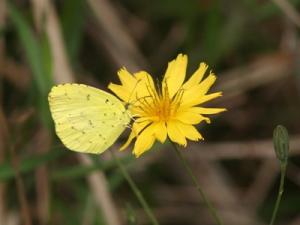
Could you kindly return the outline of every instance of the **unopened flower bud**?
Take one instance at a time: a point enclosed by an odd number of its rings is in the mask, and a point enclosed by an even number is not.
[[[280,161],[282,163],[287,163],[289,150],[289,138],[287,129],[283,126],[282,125],[278,125],[274,130],[273,135],[273,141],[275,152],[277,157]]]

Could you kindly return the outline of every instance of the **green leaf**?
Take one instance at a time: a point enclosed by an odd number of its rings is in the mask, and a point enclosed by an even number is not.
[[[61,15],[62,13],[61,19],[62,27],[64,35],[65,43],[68,54],[73,64],[76,62],[76,59],[78,55],[82,39],[84,33],[83,31],[86,13],[86,7],[85,0],[66,0],[65,2],[64,0],[64,5]]]
[[[39,42],[39,41],[35,36],[31,29],[29,24],[19,10],[10,2],[9,2],[8,6],[10,18],[16,28],[22,46],[23,46],[27,60],[32,70],[32,74],[37,86],[40,93],[46,96],[50,88],[51,84],[49,81],[49,74],[47,77],[47,72],[44,66],[44,62],[43,51]]]

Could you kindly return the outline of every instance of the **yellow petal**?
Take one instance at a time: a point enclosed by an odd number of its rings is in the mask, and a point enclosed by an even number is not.
[[[185,147],[186,147],[187,143],[187,142],[184,135],[181,132],[177,125],[180,122],[176,121],[168,121],[167,124],[167,129],[168,135],[171,140],[172,141],[181,145]]]
[[[119,70],[118,73],[119,78],[123,86],[127,89],[128,89],[129,93],[131,93],[136,85],[137,81],[135,77],[126,70],[126,68],[123,68]]]
[[[182,85],[184,81],[186,73],[187,63],[188,59],[186,55],[179,54],[176,59],[170,62],[169,63],[162,84],[162,90],[166,90],[166,88],[168,89],[168,93],[170,98],[172,98]]]
[[[124,87],[124,86],[111,83],[108,85],[108,89],[109,89],[116,95],[125,102],[128,102],[130,93],[130,91]]]
[[[167,137],[167,129],[165,123],[166,122],[157,122],[156,125],[155,132],[154,134],[156,138],[157,139],[162,143],[164,143]]]
[[[196,104],[194,105],[198,105],[206,102],[216,98],[222,96],[222,92],[215,92],[217,93],[213,93],[211,94],[205,95],[199,99],[200,100],[195,102]]]
[[[188,100],[183,101],[183,99],[181,105],[180,107],[183,108],[185,108],[193,106],[199,105],[206,102],[216,98],[222,96],[222,92],[218,92],[214,93],[206,95],[200,96],[202,97],[195,98]]]
[[[210,88],[215,82],[216,80],[216,76],[212,73],[211,73],[198,85],[200,85],[201,91],[204,94],[206,94]]]
[[[137,81],[137,82],[130,95],[130,110],[134,113],[132,114],[145,115],[146,117],[145,111],[145,107],[146,108],[150,105],[152,105],[154,100],[158,99],[158,95],[156,91],[152,77],[148,73],[144,71],[140,71],[140,72],[134,74],[134,76]]]
[[[135,77],[138,81],[137,87],[136,88],[137,98],[139,98],[147,96],[152,96],[157,95],[154,83],[152,78],[151,75],[144,71],[140,71],[140,72],[134,74]]]
[[[210,123],[210,119],[192,111],[188,111],[189,110],[185,111],[178,111],[175,118],[183,123],[188,124],[198,124],[202,121],[204,120],[205,121],[208,123]]]
[[[199,84],[203,77],[208,67],[207,64],[206,64],[202,62],[203,63],[200,63],[199,67],[189,79],[186,83],[185,82],[182,88],[184,89],[187,89],[192,87],[198,84]]]
[[[132,128],[132,130],[129,136],[129,137],[126,142],[122,145],[120,149],[121,151],[127,148],[135,137],[139,135],[138,134],[152,121],[147,120],[141,121],[145,118],[139,118],[133,123]]]
[[[121,146],[119,150],[122,151],[126,149],[131,143],[134,138],[136,137],[133,131],[132,130],[126,142]]]
[[[197,130],[194,126],[181,123],[177,123],[177,126],[181,132],[182,134],[183,132],[184,136],[190,140],[194,141],[203,140],[205,139],[202,136]]]
[[[212,108],[196,107],[191,107],[193,108],[189,108],[188,110],[199,114],[215,114],[226,111],[226,109],[224,108]]]
[[[185,105],[192,105],[192,102],[197,101],[199,101],[200,98],[207,93],[210,87],[212,86],[216,79],[216,76],[212,74],[211,73],[208,77],[199,84],[195,85],[192,87],[188,89],[184,89],[183,95],[181,100],[184,106]]]
[[[155,135],[154,134],[156,125],[151,124],[143,130],[137,138],[137,139],[134,146],[133,153],[134,153],[136,157],[138,157],[146,151],[150,149],[154,143],[155,139]]]

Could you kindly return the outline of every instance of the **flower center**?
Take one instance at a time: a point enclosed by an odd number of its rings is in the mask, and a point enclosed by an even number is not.
[[[175,117],[176,114],[181,102],[183,91],[184,90],[180,90],[171,98],[168,91],[167,85],[165,85],[162,90],[156,91],[156,89],[149,88],[147,85],[148,95],[139,99],[138,100],[138,104],[139,103],[137,107],[139,113],[137,113],[138,117],[145,117],[150,120],[158,122],[166,122],[170,120]]]
[[[155,106],[154,104],[155,115],[156,114],[160,121],[166,122],[167,121],[172,117],[172,103],[168,96],[159,96],[159,105]]]

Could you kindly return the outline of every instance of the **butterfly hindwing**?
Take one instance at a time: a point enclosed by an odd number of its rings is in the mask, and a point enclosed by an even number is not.
[[[56,132],[61,140],[69,149],[80,152],[89,153],[101,153],[111,146],[124,130],[130,119],[128,112],[123,105],[121,101],[112,95],[96,88],[81,84],[64,84],[53,87],[48,97],[49,100],[50,110],[55,123]]]

